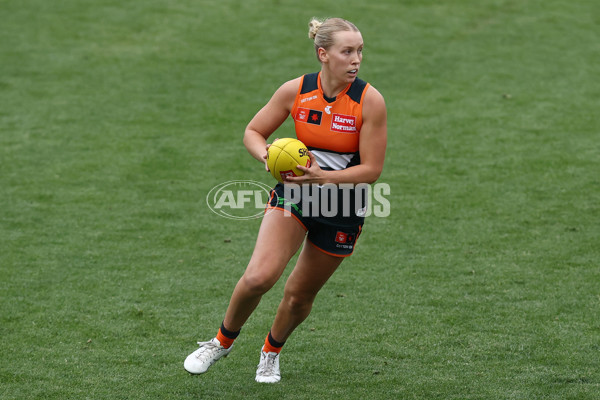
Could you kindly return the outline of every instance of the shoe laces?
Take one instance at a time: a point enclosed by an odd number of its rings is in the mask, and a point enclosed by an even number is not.
[[[270,352],[271,353],[264,353],[266,355],[259,365],[258,374],[265,376],[270,376],[275,374],[275,363],[279,354]]]
[[[224,347],[219,345],[211,340],[206,342],[197,342],[200,347],[197,351],[196,358],[202,361],[210,359],[216,353],[220,350],[224,349]]]

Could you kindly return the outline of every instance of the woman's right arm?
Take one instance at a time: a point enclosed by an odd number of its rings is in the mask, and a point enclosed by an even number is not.
[[[261,162],[265,162],[266,156],[266,141],[271,134],[283,123],[290,113],[294,103],[296,95],[298,91],[301,78],[297,78],[283,84],[273,95],[269,101],[253,118],[246,127],[243,142],[249,153],[256,159]]]

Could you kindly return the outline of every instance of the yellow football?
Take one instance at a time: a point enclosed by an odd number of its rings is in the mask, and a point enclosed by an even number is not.
[[[305,173],[297,168],[298,165],[310,167],[310,160],[307,147],[299,140],[291,138],[285,138],[274,141],[268,149],[267,158],[267,164],[271,174],[277,181],[282,182],[288,177],[301,176]]]

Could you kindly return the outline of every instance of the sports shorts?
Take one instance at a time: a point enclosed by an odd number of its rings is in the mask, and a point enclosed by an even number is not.
[[[284,185],[280,183],[271,190],[269,200],[265,212],[274,209],[279,209],[296,219],[304,228],[307,232],[307,239],[320,250],[329,255],[340,257],[345,257],[349,256],[353,253],[357,240],[361,233],[364,222],[364,217],[357,217],[354,215],[349,217],[337,216],[332,218],[328,218],[318,215],[314,216],[304,215],[302,207],[304,203],[301,201],[293,202],[285,198]]]

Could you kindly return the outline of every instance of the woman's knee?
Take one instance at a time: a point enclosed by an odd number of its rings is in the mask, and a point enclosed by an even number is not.
[[[285,290],[283,302],[284,301],[291,312],[295,312],[299,313],[309,311],[312,307],[315,297],[315,295],[311,293]]]
[[[262,295],[271,289],[277,281],[278,277],[273,276],[260,271],[246,271],[242,277],[241,281],[244,286],[246,290],[254,294],[258,294]]]

